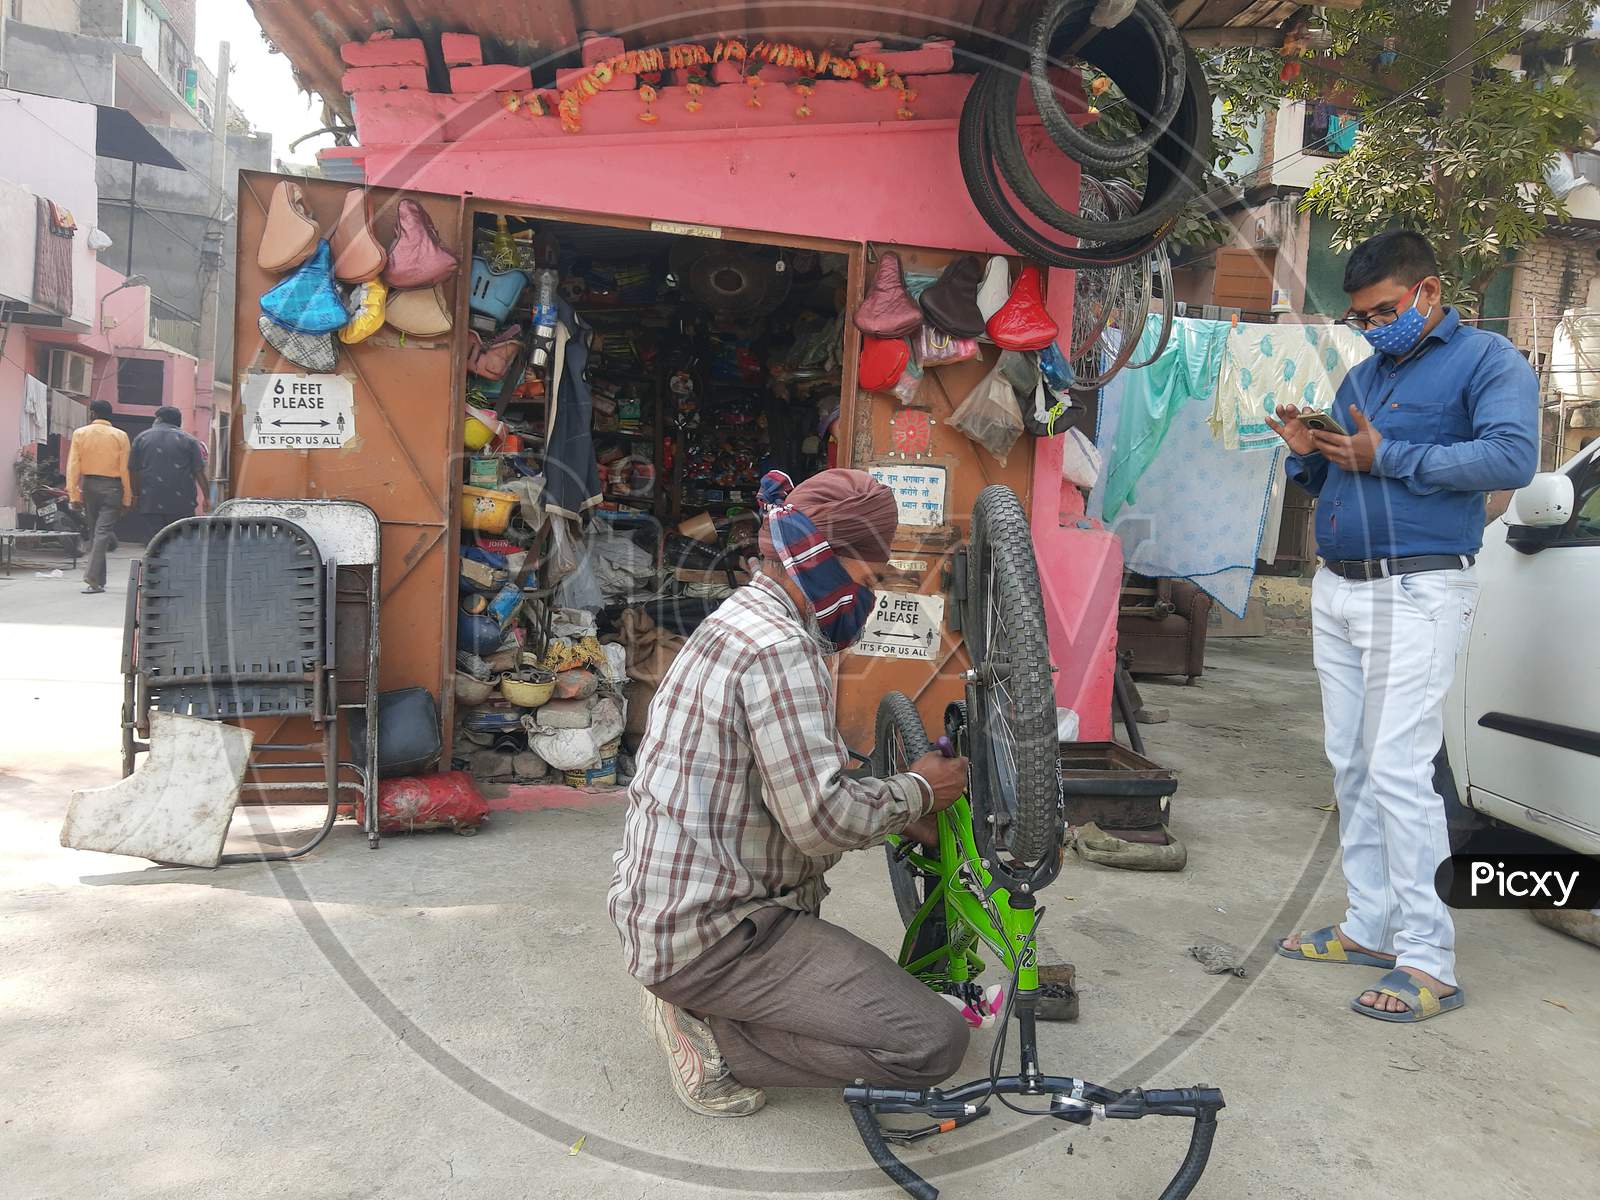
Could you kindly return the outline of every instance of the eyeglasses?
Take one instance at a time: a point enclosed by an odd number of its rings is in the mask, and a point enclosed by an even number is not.
[[[1398,303],[1380,306],[1367,312],[1348,311],[1341,319],[1343,324],[1357,332],[1364,332],[1369,329],[1387,326],[1396,320],[1404,305]],[[1407,294],[1406,305],[1412,302],[1423,281],[1419,281]]]

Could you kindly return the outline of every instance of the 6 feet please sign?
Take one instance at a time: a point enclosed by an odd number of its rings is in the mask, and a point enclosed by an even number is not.
[[[245,445],[253,449],[303,449],[340,448],[356,434],[352,382],[340,375],[254,374],[245,376],[241,388]]]

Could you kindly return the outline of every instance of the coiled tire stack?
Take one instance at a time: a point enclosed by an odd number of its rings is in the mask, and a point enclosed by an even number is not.
[[[1211,103],[1203,72],[1158,0],[1138,0],[1131,17],[1076,44],[1088,31],[1088,17],[1098,0],[1057,0],[1042,13],[1033,30],[1029,63],[994,63],[978,74],[965,101],[958,135],[963,177],[976,207],[994,231],[1022,254],[1046,265],[1072,269],[1116,267],[1150,253],[1171,231],[1184,206],[1199,193],[1211,158]],[[1040,185],[1026,159],[1017,125],[1017,93],[1025,75],[1052,140],[1091,173],[1107,173],[1146,160],[1146,183],[1138,209],[1099,220],[1060,206]],[[1066,51],[1108,72],[1140,115],[1140,130],[1126,140],[1112,141],[1083,133],[1060,106],[1047,72],[1050,61]],[[1039,228],[1039,223],[1078,240],[1072,245]],[[1035,221],[1018,209],[1014,195]]]

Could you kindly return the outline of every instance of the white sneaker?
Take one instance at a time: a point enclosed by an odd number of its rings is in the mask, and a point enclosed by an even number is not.
[[[672,1085],[679,1098],[690,1110],[703,1115],[718,1117],[738,1117],[752,1115],[764,1106],[766,1097],[762,1090],[741,1085],[731,1074],[706,1024],[645,990],[642,1017],[658,1045],[668,1058]]]

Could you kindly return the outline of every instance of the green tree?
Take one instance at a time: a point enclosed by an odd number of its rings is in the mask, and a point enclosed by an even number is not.
[[[1481,310],[1484,290],[1509,254],[1535,240],[1550,221],[1565,219],[1566,209],[1544,179],[1558,152],[1594,140],[1586,125],[1593,107],[1559,52],[1587,32],[1596,5],[1590,0],[1560,4],[1513,0],[1368,0],[1358,10],[1328,12],[1333,58],[1305,60],[1301,85],[1336,84],[1353,91],[1361,128],[1352,151],[1318,171],[1302,206],[1333,221],[1340,250],[1386,227],[1404,226],[1426,234],[1437,248],[1450,297],[1473,312]],[[1505,56],[1521,54],[1523,69],[1512,69]]]

